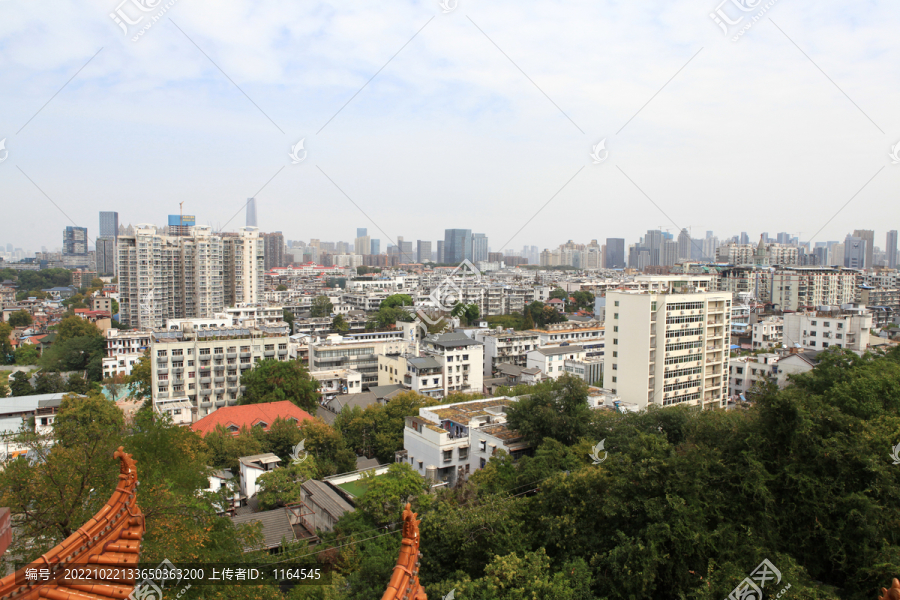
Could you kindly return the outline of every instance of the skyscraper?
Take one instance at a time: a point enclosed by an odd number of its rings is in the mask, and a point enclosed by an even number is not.
[[[844,266],[848,268],[857,269],[861,269],[865,268],[865,262],[867,250],[867,244],[865,240],[859,237],[847,235],[844,245]]]
[[[865,241],[866,246],[865,251],[864,264],[861,268],[871,269],[873,266],[874,238],[874,230],[854,230],[853,237],[859,238]]]
[[[896,268],[897,264],[898,236],[898,231],[896,230],[887,231],[885,252],[887,259],[887,266],[892,269]]]
[[[466,259],[471,260],[472,233],[470,229],[446,229],[444,243],[444,263],[460,263]]]
[[[411,241],[404,241],[403,236],[397,236],[397,248],[398,258],[401,264],[415,263],[416,258]]]
[[[371,250],[371,238],[367,235],[357,236],[354,242],[354,254],[361,255],[369,255],[374,253]],[[358,229],[358,233],[360,231],[365,232],[365,229]]]
[[[417,262],[421,263],[433,261],[431,245],[431,241],[427,241],[417,240]]]
[[[357,228],[357,232],[356,237],[358,238],[367,236],[367,228]]]
[[[87,228],[83,227],[67,226],[64,231],[63,248],[63,254],[74,256],[86,256],[88,251],[87,246]]]
[[[248,198],[246,209],[246,226],[251,227],[257,227],[257,216],[256,203],[255,198]]]
[[[271,233],[263,234],[264,242],[264,269],[268,271],[273,268],[284,266],[284,237],[281,231]]]
[[[380,254],[380,239],[370,239],[370,252],[372,255],[376,255]]]
[[[692,244],[690,235],[687,229],[682,229],[677,240],[677,259],[678,261],[691,259],[691,248]]]
[[[488,240],[485,234],[479,233],[472,234],[472,242],[471,259],[473,262],[478,261],[486,261],[488,257]]]
[[[625,269],[625,243],[623,238],[606,238],[606,261],[605,268],[614,269]]]
[[[662,231],[658,230],[648,230],[644,238],[643,246],[649,251],[650,266],[655,266],[660,264],[661,252],[663,237]]]
[[[101,211],[99,214],[99,237],[114,238],[118,235],[119,222],[118,224],[118,213],[116,212]]]
[[[445,258],[444,244],[444,240],[436,240],[436,255],[435,259],[438,264],[442,264],[445,263],[444,256]]]

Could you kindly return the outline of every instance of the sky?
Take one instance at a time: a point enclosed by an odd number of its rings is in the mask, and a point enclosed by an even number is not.
[[[287,239],[352,241],[357,227],[366,227],[383,249],[398,238],[440,240],[446,227],[486,233],[493,251],[622,237],[632,244],[647,230],[689,228],[695,238],[711,230],[721,237],[785,231],[811,241],[841,240],[854,229],[875,229],[876,245],[883,245],[885,231],[900,228],[900,69],[900,9],[895,2],[752,0],[518,2],[466,0],[325,3],[286,1],[101,0],[69,1],[0,0],[0,206],[0,243],[33,250],[58,248],[66,225],[87,226],[90,238],[97,236],[99,210],[117,210],[121,224],[164,223],[180,209],[215,229],[233,230],[245,224],[242,206],[255,195],[260,230],[282,231]]]

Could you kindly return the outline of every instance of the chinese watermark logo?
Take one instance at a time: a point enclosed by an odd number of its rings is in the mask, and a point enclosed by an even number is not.
[[[295,465],[300,464],[307,459],[309,454],[305,450],[305,437],[294,448],[291,454],[292,462]]]
[[[892,160],[892,164],[896,164],[900,163],[900,142],[892,146],[889,156]],[[0,148],[2,148],[2,142],[0,142]]]
[[[609,151],[605,148],[605,144],[606,138],[605,138],[599,142],[599,143],[592,147],[592,151],[590,155],[593,160],[593,164],[598,164],[606,160],[609,155]]]
[[[163,596],[163,592],[160,585],[153,579],[147,578],[135,586],[134,590],[127,598],[127,600],[162,600]],[[162,578],[161,584],[163,588],[167,582],[176,586],[180,580],[180,576],[177,580],[174,576],[180,572],[170,560],[164,559],[153,571],[157,578]],[[192,585],[188,584],[184,588],[179,591],[175,598],[182,596]],[[166,576],[172,574],[171,578]]]
[[[149,17],[148,21],[130,40],[134,42],[138,41],[145,32],[161,19],[164,14],[174,5],[177,0],[169,0],[164,6],[160,7],[162,0],[122,0],[116,7],[114,12],[110,13],[110,17],[123,31],[126,36],[129,35],[129,26],[138,25],[144,20],[145,16]],[[130,2],[141,12],[132,14],[138,18],[132,19],[122,7]],[[141,13],[149,13],[156,10],[156,14],[152,15],[142,15]]]
[[[440,0],[439,4],[444,14],[451,12],[457,8],[458,4],[458,0]]]
[[[782,576],[780,572],[768,559],[764,559],[749,576],[746,578],[731,592],[726,600],[761,600],[763,593],[763,589],[771,581],[770,588],[781,583]],[[779,597],[791,587],[788,583],[775,597]]]
[[[892,448],[893,451],[891,455],[890,455],[893,460],[893,465],[900,464],[900,443]]]
[[[454,600],[455,598],[455,588],[454,588],[445,596],[443,596],[442,600]]]
[[[760,6],[764,0],[722,0],[716,7],[714,11],[709,16],[722,30],[724,35],[728,36],[730,27],[740,25],[747,16],[748,20],[735,34],[730,40],[736,41],[759,20],[778,0],[770,0],[765,4]],[[749,13],[757,10],[755,15],[742,15],[735,19],[733,19],[722,9],[729,1],[739,10],[744,13]]]
[[[592,460],[594,465],[600,464],[608,458],[608,452],[604,450],[605,438],[602,440],[592,448],[592,453],[589,455]],[[604,453],[602,458],[598,457],[601,451]]]
[[[464,295],[461,289],[453,277],[461,277],[465,280],[468,275],[472,275],[471,281],[476,284],[481,281],[481,272],[470,260],[464,259],[454,270],[445,277],[429,296],[431,302],[438,311],[449,312],[461,301]],[[430,325],[435,325],[440,322],[441,318],[433,319],[420,308],[416,313],[418,319]]]
[[[0,151],[2,151],[2,154],[0,154],[0,163],[4,162],[8,157],[8,150],[6,150],[5,146],[6,138],[3,138],[0,142]]]
[[[292,164],[297,164],[303,161],[307,156],[307,152],[304,148],[303,145],[305,138],[303,138],[292,147],[289,156],[292,160]],[[302,156],[299,154],[302,150]]]

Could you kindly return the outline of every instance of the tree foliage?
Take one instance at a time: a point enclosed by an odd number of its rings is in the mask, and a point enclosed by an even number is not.
[[[258,493],[259,505],[261,510],[268,510],[279,507],[300,502],[302,498],[302,483],[316,476],[317,469],[313,457],[308,457],[300,463],[287,462],[285,466],[277,468],[272,471],[264,473],[257,478],[257,482],[261,489]]]
[[[308,412],[314,412],[318,404],[319,394],[317,381],[311,378],[306,368],[298,361],[282,361],[267,359],[259,362],[251,369],[243,372],[241,376],[241,386],[247,386],[241,397],[241,404],[253,404],[288,400]]]
[[[362,410],[358,407],[344,409],[335,421],[334,427],[341,432],[347,444],[355,453],[369,458],[376,457],[382,463],[394,462],[395,452],[403,447],[403,432],[406,417],[417,415],[419,408],[439,404],[438,400],[411,391],[397,394],[384,405],[371,405]]]
[[[312,317],[316,318],[327,317],[331,315],[333,311],[333,306],[330,300],[327,296],[322,295],[315,298],[312,303],[310,313]]]
[[[13,327],[26,327],[32,324],[33,320],[31,314],[24,310],[19,310],[10,314],[8,321],[9,325]]]
[[[10,376],[10,385],[9,385],[12,396],[25,396],[35,394],[34,388],[30,382],[30,377],[28,373],[23,371],[19,371]]]

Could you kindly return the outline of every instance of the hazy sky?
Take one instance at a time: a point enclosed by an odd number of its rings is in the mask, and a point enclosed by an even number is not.
[[[710,18],[719,0],[657,2],[456,0],[412,2],[198,2],[194,0],[0,1],[0,135],[8,155],[0,149],[0,241],[31,250],[59,247],[64,227],[75,222],[97,235],[99,210],[118,210],[121,223],[163,223],[180,203],[201,223],[233,229],[244,224],[243,203],[256,194],[260,229],[283,231],[287,239],[351,241],[358,226],[382,240],[443,238],[443,228],[467,228],[487,234],[494,250],[623,236],[629,244],[649,228],[691,227],[694,236],[789,231],[806,240],[832,219],[815,240],[841,239],[854,228],[873,228],[880,246],[886,230],[900,228],[900,167],[888,155],[900,139],[900,7],[897,3],[777,0],[736,42],[731,38],[766,5],[758,0],[727,0],[719,9],[734,24],[727,34]],[[589,153],[603,139],[609,157],[596,165]],[[303,138],[306,158],[292,165],[291,148]],[[129,20],[128,35],[109,15],[117,10]],[[166,11],[136,42],[131,39],[162,10]]]

